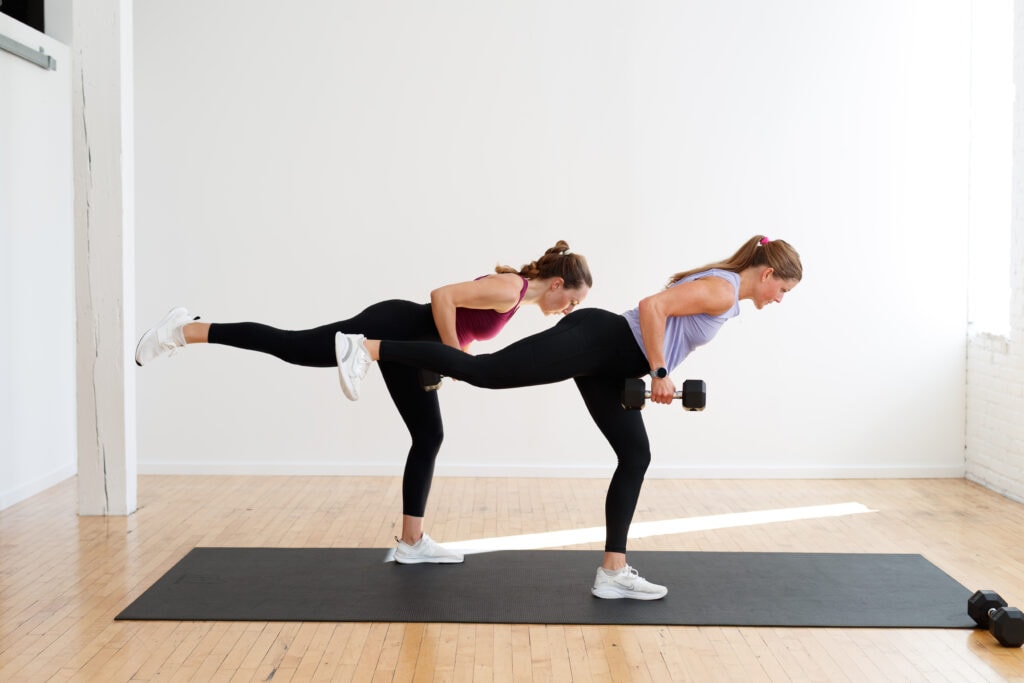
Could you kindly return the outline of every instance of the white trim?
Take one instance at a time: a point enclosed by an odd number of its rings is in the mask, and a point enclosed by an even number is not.
[[[0,510],[4,510],[76,475],[76,469],[73,463],[61,467],[40,478],[20,485],[12,489],[0,492]]]
[[[904,466],[880,468],[839,467],[833,468],[775,468],[653,467],[648,470],[647,479],[888,479],[911,478],[964,478],[963,466],[937,467]],[[236,475],[315,476],[401,476],[404,464],[312,463],[290,463],[218,462],[203,461],[190,463],[176,462],[139,462],[139,473],[143,475]],[[465,477],[540,478],[606,478],[611,476],[614,468],[582,467],[490,467],[482,465],[437,465],[434,476]]]

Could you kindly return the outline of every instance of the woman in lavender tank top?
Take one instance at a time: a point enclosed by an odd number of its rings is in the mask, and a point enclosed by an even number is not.
[[[601,598],[660,599],[668,589],[643,579],[626,561],[626,539],[651,455],[641,411],[623,410],[620,400],[624,379],[651,375],[651,401],[669,405],[676,388],[669,374],[695,347],[708,342],[725,322],[739,313],[739,300],[750,300],[758,310],[771,303],[778,303],[803,277],[799,255],[787,242],[755,235],[727,260],[675,274],[665,289],[641,300],[636,308],[621,315],[599,309],[583,309],[549,329],[521,340],[495,353],[474,356],[434,343],[370,339],[354,334],[338,346],[347,350],[339,365],[343,383],[357,386],[371,362],[404,363],[432,370],[483,388],[511,388],[574,380],[595,423],[609,442],[618,460],[606,497],[606,540],[603,562],[596,575],[592,593]]]
[[[537,259],[517,269],[499,264],[493,274],[433,289],[429,305],[394,299],[371,305],[353,318],[306,330],[288,331],[253,322],[223,323],[196,322],[184,307],[172,309],[158,324],[143,334],[136,349],[136,363],[141,366],[184,346],[200,343],[213,343],[270,354],[292,364],[311,367],[335,367],[338,361],[337,334],[367,331],[378,337],[411,341],[438,342],[464,352],[473,341],[494,338],[522,305],[536,305],[545,315],[569,313],[585,298],[593,282],[585,257],[570,252],[568,243],[560,241]],[[402,538],[396,540],[395,560],[401,563],[459,563],[464,556],[442,547],[423,532],[423,517],[433,475],[434,464],[444,436],[437,392],[424,390],[418,369],[407,364],[382,362],[380,368],[388,390],[412,438],[403,476]]]

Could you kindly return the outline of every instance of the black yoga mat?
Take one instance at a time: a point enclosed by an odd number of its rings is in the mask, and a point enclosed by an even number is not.
[[[971,592],[920,555],[637,551],[628,558],[644,577],[668,587],[668,596],[657,601],[601,600],[589,593],[602,553],[595,551],[503,551],[467,555],[460,565],[400,565],[386,561],[384,549],[205,548],[195,548],[118,616],[121,620],[454,622],[477,623],[708,625],[755,626],[973,628],[965,607]]]

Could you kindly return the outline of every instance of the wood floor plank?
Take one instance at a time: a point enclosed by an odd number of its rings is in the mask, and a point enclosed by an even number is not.
[[[128,517],[78,517],[73,478],[0,513],[0,681],[61,681],[404,680],[415,681],[873,681],[877,680],[1024,681],[1024,651],[999,647],[987,632],[919,629],[816,629],[466,624],[176,622],[116,622],[113,617],[195,546],[355,547],[390,548],[400,519],[401,482],[399,477],[267,477],[147,476],[139,478],[139,511]],[[718,551],[919,553],[969,588],[995,588],[1012,604],[1024,604],[1023,506],[961,479],[784,481],[648,480],[637,508],[637,521],[700,521],[700,528],[634,539],[633,549]],[[605,480],[437,478],[428,508],[427,527],[436,539],[450,541],[602,526]],[[733,514],[808,508],[858,502],[871,512],[776,522],[725,523]],[[602,542],[591,539],[569,548],[588,549],[599,565]],[[580,599],[591,599],[588,585],[580,585]]]

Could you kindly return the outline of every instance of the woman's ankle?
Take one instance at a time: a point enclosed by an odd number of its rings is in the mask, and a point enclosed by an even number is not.
[[[210,323],[202,322],[191,322],[184,325],[182,329],[183,334],[186,344],[203,343],[208,343]]]

